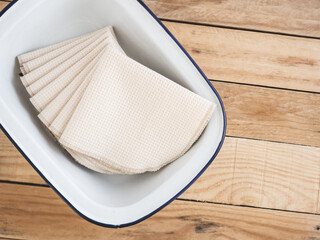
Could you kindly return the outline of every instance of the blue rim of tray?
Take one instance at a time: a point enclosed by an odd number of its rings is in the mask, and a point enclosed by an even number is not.
[[[94,220],[88,217],[82,213],[77,209],[56,189],[37,168],[33,163],[17,144],[2,125],[0,123],[0,128],[5,134],[17,149],[29,163],[44,180],[77,214],[86,220],[94,224],[104,227],[115,228],[119,228],[131,226],[143,221],[156,213],[168,205],[190,187],[203,173],[209,166],[216,157],[220,150],[223,144],[225,138],[226,132],[226,128],[227,124],[226,115],[223,103],[218,93],[203,72],[187,52],[172,34],[165,26],[147,6],[142,0],[135,0],[140,4],[160,25],[166,32],[175,42],[189,59],[209,85],[219,100],[223,115],[224,126],[223,127],[223,134],[220,142],[214,154],[208,162],[194,178],[181,190],[169,200],[159,207],[150,213],[139,219],[132,222],[123,224],[115,225],[103,223]],[[0,13],[0,17],[12,6],[19,0],[14,0],[6,6]]]

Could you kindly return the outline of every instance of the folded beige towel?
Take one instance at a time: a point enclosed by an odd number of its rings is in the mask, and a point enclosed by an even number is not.
[[[107,48],[98,65],[91,80],[76,109],[61,136],[59,140],[61,144],[82,154],[98,159],[126,172],[141,173],[147,171],[155,171],[176,159],[186,152],[200,135],[207,123],[214,109],[214,104],[184,88],[170,80],[111,48]]]
[[[94,40],[90,39],[86,41],[82,44],[78,45],[74,51],[69,51],[61,56],[53,59],[42,66],[27,74],[21,77],[21,80],[27,88],[26,88],[30,95],[33,95],[43,87],[69,68],[96,48],[102,45],[107,45],[107,37],[105,33]],[[36,81],[40,79],[42,81]]]
[[[70,82],[74,81],[85,68],[91,62],[97,57],[100,52],[104,50],[107,41],[105,41],[96,46],[90,53],[86,50],[87,54],[83,57],[78,59],[80,60],[74,63],[71,68],[71,65],[62,72],[58,77],[49,79],[46,75],[35,82],[28,87],[27,86],[27,90],[32,97],[30,99],[38,111],[42,111],[43,108],[57,96],[59,92],[67,86]],[[69,63],[68,61],[64,63]]]
[[[88,76],[89,72],[93,69],[94,65],[98,63],[98,56],[92,60],[86,65],[77,75],[69,77],[67,76],[61,80],[65,80],[69,83],[66,83],[63,81],[56,83],[54,81],[42,89],[36,94],[29,99],[40,113],[38,116],[47,127],[51,126],[50,125],[58,115],[63,108],[67,105],[68,101],[72,98],[79,87],[83,84],[85,84],[84,79],[88,83],[90,79]],[[51,86],[53,82],[58,87]],[[48,97],[45,97],[47,93]],[[39,99],[36,98],[39,96]],[[62,78],[58,78],[59,80]]]
[[[122,48],[119,45],[112,27],[108,26],[97,31],[90,33],[84,35],[67,41],[50,46],[43,48],[18,56],[19,63],[23,74],[24,75],[33,70],[43,65],[54,58],[55,58],[66,52],[74,47],[79,44],[82,43],[90,38],[96,38],[105,32],[111,37],[113,42],[116,43],[115,46],[118,49],[123,52]]]
[[[72,105],[73,100],[78,94],[71,96],[81,84],[83,85],[81,89],[81,97],[85,89],[84,86],[88,84],[89,76],[84,82],[84,79],[96,63],[97,65],[98,58],[97,54],[101,56],[102,49],[97,47],[85,57],[79,60],[73,67],[69,69],[40,90],[39,92],[32,97],[30,99],[36,108],[40,112],[38,116],[47,127],[49,127],[53,120],[58,119],[53,123],[56,128],[52,127],[53,133],[56,137],[60,136],[62,131],[60,128],[64,126],[63,122],[67,122],[69,119],[76,105]],[[99,172],[108,173],[114,173],[107,171],[105,165],[103,169],[99,169],[96,167],[100,164],[95,162],[95,168],[93,163],[95,160],[91,158],[87,161],[86,156],[81,156],[81,154],[77,154],[71,150],[67,149],[69,152],[76,160],[81,157],[81,163],[86,166]],[[114,34],[112,28],[108,27],[108,29],[112,35],[107,43],[122,53],[124,53],[120,46],[118,44]],[[68,111],[63,111],[60,116],[59,113],[64,106],[69,107]],[[118,171],[114,170],[115,173],[121,173]],[[68,102],[71,97],[74,98],[69,102]],[[36,81],[38,82],[42,80],[41,79]],[[70,109],[71,105],[73,109]],[[67,110],[68,108],[63,108]],[[80,91],[76,92],[80,93]],[[59,129],[59,131],[55,130]]]
[[[88,85],[92,78],[92,75],[94,71],[94,68],[91,68],[89,72],[84,76],[83,76],[81,85],[79,86],[70,98],[63,106],[61,110],[59,111],[57,115],[51,123],[49,127],[50,131],[51,131],[56,135],[60,136],[64,130],[78,104],[84,93]]]
[[[209,120],[215,107],[214,104],[177,84],[126,56],[118,43],[112,27],[107,27],[98,31],[51,46],[22,55],[18,57],[22,71],[27,74],[20,78],[31,96],[30,100],[39,112],[38,116],[44,124],[77,162],[95,171],[110,174],[135,174],[150,171],[155,171],[178,158],[185,153],[198,138]]]
[[[25,63],[41,57],[49,53],[53,53],[55,50],[64,49],[65,49],[66,46],[69,50],[69,46],[76,45],[76,44],[86,40],[97,34],[101,33],[104,31],[110,31],[109,29],[112,27],[108,26],[97,31],[93,32],[74,38],[52,45],[29,52],[21,55],[17,57],[21,68]],[[50,55],[46,57],[48,58],[46,59],[50,59]]]
[[[53,51],[51,51],[39,57],[29,61],[22,64],[21,70],[24,75],[34,70],[55,58],[62,55],[74,50],[77,45],[80,45],[80,49],[82,48],[81,45],[87,40],[92,39],[96,39],[96,37],[100,36],[105,29],[103,29],[91,34],[86,37],[83,37],[71,42],[68,44],[60,48],[58,48]]]

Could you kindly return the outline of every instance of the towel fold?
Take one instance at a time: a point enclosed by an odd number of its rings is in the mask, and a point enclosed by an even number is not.
[[[183,155],[199,137],[206,126],[215,108],[215,104],[179,85],[169,79],[137,62],[126,55],[118,43],[112,27],[108,26],[100,30],[19,56],[18,58],[22,72],[26,74],[21,79],[30,95],[30,100],[39,112],[38,117],[51,132],[57,140],[70,154],[76,161],[86,167],[98,172],[110,174],[135,174],[158,170]]]

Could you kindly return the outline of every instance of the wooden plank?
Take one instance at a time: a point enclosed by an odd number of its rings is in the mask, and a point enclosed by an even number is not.
[[[145,2],[155,13],[159,17],[165,19],[208,24],[263,31],[316,37],[320,37],[320,19],[319,15],[320,7],[320,2],[317,0],[309,0],[303,1],[295,0],[273,1],[266,1],[262,0],[254,1],[247,0],[209,1],[204,0],[200,1],[188,0],[146,0]]]
[[[320,94],[314,94],[308,93],[257,87],[219,82],[211,82],[221,96],[226,109],[227,119],[227,135],[239,137],[259,139],[282,142],[306,145],[315,146],[320,146],[320,110],[319,106],[320,100]]]
[[[217,158],[208,169],[180,198],[232,204],[237,205],[244,205],[278,209],[317,213],[319,212],[318,205],[320,176],[320,148],[293,145],[287,144],[227,137],[225,142]]]
[[[124,229],[109,229],[96,226],[84,220],[78,216],[49,188],[0,183],[0,237],[27,239],[116,239],[154,239],[154,235],[159,239],[265,239],[316,239],[320,238],[319,226],[320,216],[316,215],[258,209],[202,203],[179,201],[175,201],[164,209],[142,223]]]
[[[214,87],[217,89],[223,100],[226,110],[228,123],[227,134],[230,136],[259,139],[305,145],[316,146],[320,146],[320,110],[319,106],[320,100],[320,94],[315,94],[300,92],[274,89],[218,82],[213,82]]]
[[[42,179],[36,172],[28,163],[9,140],[1,130],[0,139],[0,180],[9,181],[14,181],[30,183],[46,184]]]
[[[185,199],[223,203],[238,205],[244,205],[314,213],[319,212],[318,203],[320,176],[320,148],[301,146],[296,145],[227,137],[223,146],[217,158],[208,169],[181,197]],[[0,167],[0,180],[27,182],[41,184],[46,184],[14,148],[2,132],[0,135]]]
[[[252,84],[316,92],[320,92],[320,41],[313,39],[307,39],[243,31],[185,24],[165,22],[164,23],[183,45],[204,71],[209,78],[218,80]]]
[[[273,32],[305,36],[320,37],[320,23],[319,14],[320,2],[317,0],[306,0],[308,1],[288,0],[279,2],[265,1],[261,0],[253,2],[249,0],[245,0],[239,1],[235,0],[231,1],[216,1],[170,0],[146,0],[145,3],[155,12],[158,17],[166,19],[190,22],[201,23],[231,27]],[[6,2],[0,2],[0,12],[3,7]]]
[[[306,156],[310,159],[309,166],[298,179],[298,183],[295,183],[295,175],[300,166],[297,159],[292,159],[291,155],[301,154],[299,156],[307,154],[303,146],[294,146],[286,150],[285,145],[274,146],[271,144],[273,150],[268,150],[269,144],[265,144],[255,140],[249,149],[241,148],[237,154],[243,153],[242,158],[233,157],[229,155],[229,160],[234,158],[234,172],[224,172],[226,180],[231,177],[232,181],[218,180],[218,185],[226,184],[228,193],[221,193],[219,188],[211,188],[218,193],[209,192],[209,196],[202,198],[200,193],[194,195],[194,199],[258,206],[314,212],[317,208],[315,203],[318,196],[314,194],[318,177],[315,171],[311,171],[310,181],[305,181],[305,176],[310,175],[310,170],[318,169],[315,159],[319,156],[316,148],[312,148],[311,155]],[[264,139],[310,145],[319,146],[319,110],[318,105],[320,95],[287,91],[214,82],[213,83],[220,93],[225,103],[228,117],[228,135]],[[9,147],[5,144],[0,146],[4,149],[1,159],[4,163],[0,169],[0,174],[3,180],[43,183],[31,169],[26,170],[26,162],[18,159],[15,163],[15,150],[5,151]],[[259,157],[252,165],[248,166],[246,161],[252,161],[250,157],[260,154],[263,146],[266,148]],[[241,190],[238,189],[238,179],[242,176],[251,176],[248,182],[240,181]],[[308,187],[301,192],[294,193],[294,184]],[[276,189],[282,196],[279,202],[276,196],[271,196]],[[273,154],[272,159],[267,161],[263,158],[264,154]],[[297,166],[288,172],[287,167],[293,161]],[[180,26],[189,26],[185,24],[174,24],[174,29],[180,30]],[[261,166],[268,167],[270,160],[271,174]],[[272,166],[280,171],[272,174]],[[279,162],[277,158],[280,154],[284,160]],[[230,162],[222,163],[230,166]],[[245,145],[252,144],[245,141]],[[219,171],[214,170],[214,175]],[[240,159],[244,159],[243,165]],[[290,190],[284,190],[285,186]],[[295,198],[298,201],[290,201]],[[295,152],[296,147],[300,149]],[[229,149],[238,149],[230,147]]]
[[[307,39],[285,36],[218,28],[185,24],[164,22],[166,26],[181,43],[196,61],[209,79],[259,85],[308,91],[316,92],[320,92],[320,41],[315,39]]]
[[[0,11],[4,9],[9,3],[10,2],[6,2],[0,1]]]

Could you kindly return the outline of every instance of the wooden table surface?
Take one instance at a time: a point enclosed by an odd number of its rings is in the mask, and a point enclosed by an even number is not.
[[[204,71],[222,97],[226,110],[228,123],[226,140],[218,157],[208,169],[189,189],[170,205],[142,223],[124,229],[107,229],[88,223],[71,210],[38,175],[19,153],[3,133],[0,134],[0,239],[184,239],[296,239],[319,240],[320,236],[320,38],[320,0],[284,0],[280,1],[262,0],[251,1],[247,0],[200,1],[190,0],[145,0],[146,4],[150,7],[182,44]],[[11,1],[0,1],[0,9],[4,8]]]

